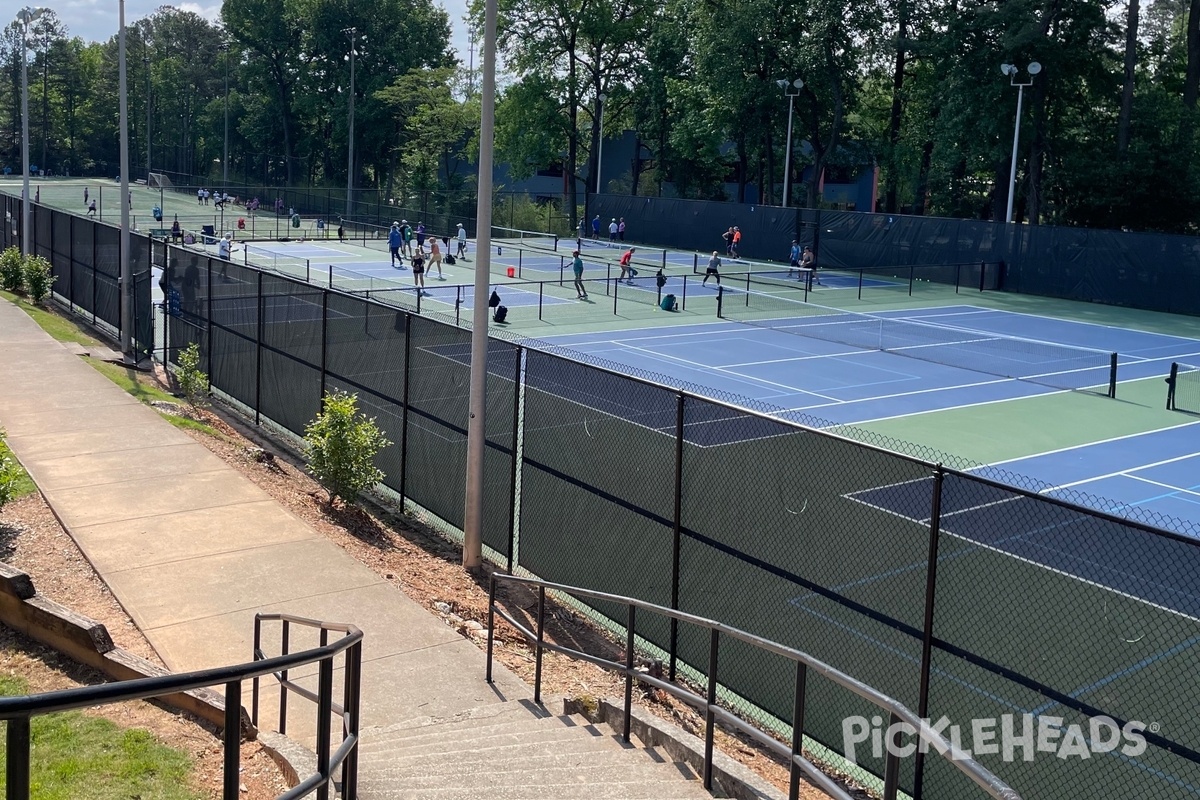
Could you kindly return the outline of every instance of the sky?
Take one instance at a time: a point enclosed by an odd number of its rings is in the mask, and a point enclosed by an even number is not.
[[[38,4],[43,4],[54,9],[67,26],[71,35],[79,36],[88,41],[106,41],[118,32],[118,0],[39,0]],[[164,2],[160,0],[126,0],[126,23],[130,24],[137,19],[150,15],[162,5],[172,5],[183,10],[190,11],[213,21],[219,20],[220,2]],[[463,63],[467,63],[468,57],[467,24],[463,21],[467,11],[467,0],[434,0],[448,13],[451,29],[451,45]]]

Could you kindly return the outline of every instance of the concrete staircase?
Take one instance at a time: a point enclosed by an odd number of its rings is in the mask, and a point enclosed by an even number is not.
[[[490,800],[676,800],[710,798],[693,769],[672,761],[658,749],[641,745],[635,737],[628,745],[607,725],[593,725],[579,717],[555,714],[526,700],[487,706],[446,719],[422,718],[362,731],[359,774],[361,800],[474,800],[481,797]]]

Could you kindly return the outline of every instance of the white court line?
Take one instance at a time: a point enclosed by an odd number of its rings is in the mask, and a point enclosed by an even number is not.
[[[619,346],[648,355],[659,360],[673,361],[679,363],[712,371],[716,371],[730,375],[742,383],[749,383],[754,382],[785,390],[790,394],[802,394],[815,396],[833,402],[839,402],[836,398],[784,384],[740,374],[721,367],[715,367],[673,356],[661,354],[651,350],[620,342],[616,342]]]
[[[1191,621],[1200,622],[1200,618],[1195,617],[1179,610],[1170,608],[1124,591],[1105,585],[1011,552],[1002,548],[987,544],[952,531],[943,531],[943,534],[961,540],[981,549],[990,551],[1006,557],[1099,589],[1110,593]],[[929,520],[918,520],[899,512],[890,510],[864,501],[850,494],[844,496],[864,506],[870,507],[912,523],[924,526],[928,525]],[[1023,538],[1041,533],[1046,529],[1039,529],[1018,534],[1018,538]],[[1060,523],[1049,527],[1062,527],[1065,523]],[[972,511],[973,507],[961,511]],[[1018,495],[1016,499],[1020,499],[1023,495]]]
[[[859,349],[840,353],[803,355],[785,358],[726,364],[720,368],[732,368],[783,363],[828,358],[839,358],[858,355],[875,354],[880,351],[874,350],[863,350]]]
[[[1090,322],[1064,317],[1034,314],[1027,312],[1019,312],[1006,309],[990,309],[986,307],[977,307],[969,304],[963,307],[977,308],[983,311],[995,311],[1007,315],[1026,317],[1042,320],[1051,320],[1117,331],[1137,333],[1196,343],[1197,339],[1136,328]]]
[[[1182,493],[1192,495],[1200,499],[1200,493],[1194,490],[1172,485],[1140,476],[1126,473],[1125,477],[1140,481],[1163,488],[1172,490],[1175,493]]]
[[[1068,446],[1036,454],[1016,457],[988,463],[982,466],[987,467],[1000,466],[1030,458],[1067,452],[1096,445],[1105,444],[1157,433],[1184,428],[1200,424],[1200,419],[1168,427],[1116,436],[1105,439]],[[1154,465],[1145,465],[1136,469],[1139,469]]]
[[[1085,484],[1113,477],[1127,476],[1130,471],[1134,471],[1151,468],[1197,457],[1196,453],[1188,454],[1141,465],[1136,467],[1131,467],[1105,474],[1090,477],[1086,479],[1075,481],[1041,490],[1040,495]]]

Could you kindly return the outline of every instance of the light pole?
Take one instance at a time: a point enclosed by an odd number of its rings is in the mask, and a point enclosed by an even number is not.
[[[150,60],[147,54],[143,58],[146,80],[145,78],[146,90],[145,96],[146,110],[146,149],[147,181],[149,185],[150,173],[152,171],[151,152],[151,144],[150,140],[151,132],[151,99]]]
[[[219,47],[224,54],[225,66],[224,107],[224,147],[222,163],[222,181],[228,187],[229,141],[229,106],[228,102],[229,86],[229,73],[228,54],[230,47],[228,42],[224,42]]]
[[[792,152],[792,139],[794,104],[794,100],[799,94],[804,85],[803,80],[798,78],[791,82],[781,79],[776,81],[777,85],[783,90],[788,99],[789,108],[785,158],[785,169],[782,207],[788,207],[790,199],[790,164]]]
[[[30,172],[29,153],[28,96],[27,53],[30,25],[48,10],[40,7],[27,7],[18,11],[16,19],[22,24],[22,38],[20,56],[21,60],[22,104],[21,116],[22,122],[22,162],[23,170],[22,213],[22,230],[21,243],[23,256],[33,255],[31,244]]]
[[[595,188],[595,194],[601,193],[601,175],[603,147],[603,117],[604,105],[607,99],[607,95],[603,93],[598,94],[599,116],[599,131],[598,146],[597,169]]]
[[[357,27],[350,27],[342,30],[350,38],[350,78],[349,111],[348,162],[346,205],[345,216],[348,218],[352,217],[352,206],[354,175],[354,120],[355,98],[355,66]]]
[[[130,260],[129,145],[125,5],[125,0],[119,0],[119,142],[121,223],[119,245],[119,297],[121,350],[127,361],[134,361],[132,338],[133,311],[132,306],[132,278]]]
[[[484,472],[486,437],[485,419],[487,395],[488,304],[476,301],[473,309],[469,389],[469,405],[464,515],[463,565],[465,569],[476,569],[482,565],[482,530],[484,522]],[[485,18],[482,49],[481,118],[479,141],[476,224],[476,262],[474,272],[474,297],[481,300],[487,297],[490,273],[491,230],[493,203],[493,165],[498,0],[485,0]]]
[[[1024,87],[1032,85],[1034,76],[1040,73],[1042,68],[1039,62],[1033,61],[1026,67],[1029,77],[1028,81],[1017,81],[1019,70],[1014,64],[1001,64],[1001,73],[1010,77],[1010,86],[1018,86],[1018,96],[1008,188],[1006,222],[1014,222],[1014,203],[1016,191],[1016,176],[1018,145],[1021,117],[1023,93]]]

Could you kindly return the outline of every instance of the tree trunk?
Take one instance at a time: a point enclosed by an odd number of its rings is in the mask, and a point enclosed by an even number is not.
[[[737,203],[745,203],[746,188],[748,181],[748,157],[744,135],[739,137],[736,143],[736,148],[738,160],[738,174]]]
[[[769,205],[774,204],[776,184],[776,176],[774,156],[773,137],[771,132],[768,128],[765,137],[766,163],[766,173],[767,173],[762,200],[762,204]]]
[[[922,148],[922,155],[915,188],[912,214],[920,216],[926,213],[928,188],[932,154],[934,147],[934,140],[926,140]]]
[[[1043,172],[1043,163],[1046,150],[1046,110],[1049,78],[1044,70],[1033,78],[1031,106],[1031,113],[1034,129],[1034,136],[1031,142],[1026,168],[1027,178],[1026,215],[1030,225],[1039,224],[1042,203],[1041,192],[1041,184]],[[1040,25],[1040,32],[1043,37],[1049,36],[1061,9],[1061,0],[1052,0],[1045,10]]]
[[[1180,127],[1180,141],[1185,147],[1190,148],[1192,136],[1194,130],[1197,99],[1200,94],[1200,0],[1190,0],[1186,30],[1187,61],[1183,94],[1183,114]]]
[[[908,17],[908,0],[899,0],[898,10],[896,53],[893,77],[893,89],[889,128],[889,157],[888,176],[885,194],[885,205],[887,213],[895,213],[897,209],[898,163],[897,153],[901,130],[903,109],[902,98],[906,57]]]
[[[642,172],[640,155],[642,148],[642,141],[640,136],[635,136],[635,146],[631,168],[632,179],[631,192],[631,196],[638,196],[641,173]]]
[[[808,186],[808,206],[814,208],[819,207],[820,197],[820,183],[827,158],[838,147],[845,108],[845,99],[841,82],[842,75],[835,61],[831,42],[827,36],[824,43],[826,76],[830,83],[833,105],[831,122],[827,139],[822,143],[819,128],[819,116],[816,112],[816,97],[810,88],[806,90],[814,111],[812,119],[812,134],[810,141],[814,151],[813,174]]]
[[[1117,148],[1120,155],[1125,156],[1129,145],[1136,62],[1137,58],[1137,34],[1139,19],[1139,0],[1128,0],[1127,20],[1124,65],[1124,78],[1117,134]]]

